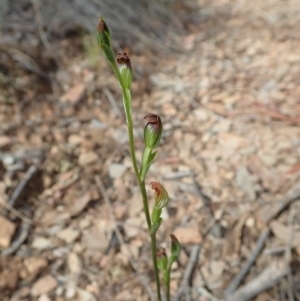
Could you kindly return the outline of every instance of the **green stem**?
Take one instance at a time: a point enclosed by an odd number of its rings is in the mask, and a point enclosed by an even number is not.
[[[170,264],[167,271],[166,280],[166,297],[167,301],[168,301],[172,300],[170,298],[170,276],[171,270],[171,266]]]
[[[145,182],[140,175],[136,158],[134,141],[133,128],[132,116],[131,111],[131,97],[130,90],[125,88],[123,83],[119,72],[117,68],[113,68],[120,84],[122,91],[124,108],[126,117],[128,134],[129,138],[130,152],[134,170],[137,178],[142,197],[144,210],[145,215],[147,223],[149,234],[151,231],[151,227],[152,227],[150,215],[146,190],[145,186]],[[154,270],[156,282],[157,291],[157,295],[158,301],[161,301],[161,293],[159,276],[159,272],[157,263],[157,259],[156,250],[157,250],[156,243],[156,239],[155,235],[151,235],[151,247]]]
[[[140,177],[139,173],[137,173],[138,183],[139,181],[140,190],[142,195],[143,205],[144,210],[147,223],[149,234],[151,231],[152,225],[150,215],[148,201],[148,199],[145,186],[145,181],[140,179]],[[155,250],[155,254],[156,256],[156,252]]]
[[[156,234],[152,234],[151,237],[151,245],[152,257],[154,268],[155,277],[156,281],[157,293],[158,301],[161,301],[161,291],[160,286],[159,271],[157,261],[157,256],[156,251],[157,253],[156,240]]]
[[[144,151],[142,159],[142,163],[140,173],[140,177],[142,181],[144,181],[149,168],[147,165],[149,158],[150,154],[151,156],[152,149],[151,149],[146,146]]]

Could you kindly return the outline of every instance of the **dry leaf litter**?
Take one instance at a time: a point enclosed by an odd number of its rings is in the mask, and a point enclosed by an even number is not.
[[[193,300],[224,300],[226,288],[250,257],[262,232],[267,228],[271,230],[261,252],[234,291],[236,300],[287,300],[292,292],[295,300],[300,300],[300,294],[295,288],[300,285],[300,212],[299,195],[270,220],[266,219],[291,188],[300,187],[300,36],[298,31],[300,10],[298,1],[225,1],[200,1],[175,5],[172,9],[186,16],[182,21],[187,33],[180,38],[181,52],[165,56],[135,53],[134,47],[130,48],[132,63],[136,72],[132,90],[137,154],[141,158],[143,146],[143,117],[151,111],[160,114],[164,124],[163,141],[148,179],[163,182],[171,198],[170,206],[164,213],[164,222],[159,232],[158,243],[164,247],[168,247],[170,233],[174,233],[183,245],[182,255],[172,274],[172,294],[176,295],[194,246],[201,245],[190,276]],[[82,49],[82,39],[75,35],[54,44],[62,67],[51,71],[51,77],[24,69],[22,63],[27,58],[17,57],[17,47],[8,39],[6,51],[0,54],[3,64],[1,73],[0,188],[1,203],[0,228],[0,300],[44,301],[151,300],[141,278],[145,277],[148,288],[155,290],[151,269],[149,244],[141,201],[131,165],[118,85],[107,64],[98,53],[95,67]],[[290,273],[285,272],[277,282],[254,295],[243,299],[247,291],[246,285],[285,265],[290,265]],[[109,198],[108,207],[95,182],[95,175],[100,176]],[[51,69],[41,56],[35,55],[41,70]],[[38,51],[37,41],[30,37],[29,46]],[[119,241],[115,228],[120,229],[124,242]],[[20,193],[15,201],[12,196],[19,186]],[[31,166],[38,167],[31,175],[28,171]],[[132,266],[132,261],[137,263],[138,271]],[[19,39],[16,31],[11,39]],[[180,300],[188,300],[183,293]]]

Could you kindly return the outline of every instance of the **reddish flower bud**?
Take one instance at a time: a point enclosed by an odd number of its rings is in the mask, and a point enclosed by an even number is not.
[[[115,66],[115,56],[112,49],[111,45],[110,32],[108,27],[103,18],[101,17],[99,20],[97,27],[97,36],[99,44],[100,47],[102,51],[106,58],[112,66]]]
[[[150,182],[151,187],[154,191],[155,190],[154,196],[155,200],[155,205],[153,206],[157,209],[161,209],[167,206],[169,201],[169,197],[167,192],[163,186],[159,183],[155,182]]]
[[[125,86],[125,87],[129,89],[131,85],[133,75],[131,63],[130,59],[126,52],[122,53],[118,53],[117,56],[117,63],[119,71],[121,75],[122,80]]]
[[[151,149],[156,148],[159,144],[162,136],[162,132],[163,128],[161,118],[157,115],[152,113],[147,115],[143,118],[147,120],[147,124],[144,129],[144,140],[147,147]]]
[[[98,39],[100,43],[105,45],[109,47],[111,47],[110,40],[110,32],[109,28],[102,17],[99,20],[97,27],[98,35]]]
[[[168,258],[166,254],[166,250],[163,248],[159,248],[156,253],[157,257],[158,268],[162,271],[165,271],[167,269],[168,265]]]

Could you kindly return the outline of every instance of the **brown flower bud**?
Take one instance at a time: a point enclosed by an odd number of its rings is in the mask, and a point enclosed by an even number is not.
[[[156,148],[159,144],[162,136],[162,132],[163,128],[161,119],[158,115],[151,113],[144,117],[145,120],[146,118],[147,124],[144,129],[144,140],[147,147],[151,149]]]
[[[110,32],[109,28],[103,18],[101,17],[99,20],[97,27],[98,35],[98,39],[100,43],[106,46],[111,47],[110,40]]]
[[[129,89],[131,85],[133,75],[131,63],[130,59],[126,52],[122,52],[124,53],[118,53],[117,56],[117,63],[119,71],[121,75],[122,80],[125,86],[125,87]]]
[[[108,27],[103,18],[101,17],[99,20],[97,27],[97,36],[99,44],[100,47],[104,55],[108,61],[112,66],[115,66],[116,65],[115,60],[115,56],[112,49],[111,44],[110,32]]]
[[[165,271],[167,269],[168,265],[168,258],[166,254],[166,250],[163,248],[159,248],[156,253],[157,257],[158,268],[162,271]]]
[[[155,182],[150,182],[151,187],[155,192],[154,191],[155,204],[155,208],[157,209],[161,209],[167,206],[167,205],[169,201],[169,197],[167,192],[163,186],[159,183]]]

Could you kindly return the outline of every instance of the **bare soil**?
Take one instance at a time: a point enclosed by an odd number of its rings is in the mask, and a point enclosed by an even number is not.
[[[155,36],[162,48],[141,47],[137,34],[125,48],[130,54],[135,79],[132,90],[137,155],[140,161],[143,149],[143,117],[149,113],[159,113],[164,123],[163,140],[147,180],[161,182],[168,191],[171,199],[169,208],[163,213],[164,222],[158,234],[158,245],[168,248],[170,243],[169,234],[174,233],[183,244],[182,254],[172,273],[171,290],[175,300],[254,300],[258,301],[281,300],[300,300],[300,36],[300,6],[298,0],[234,1],[199,1],[173,2],[170,8],[179,34],[170,33]],[[2,24],[0,53],[0,299],[14,301],[156,300],[151,296],[155,290],[147,231],[137,184],[130,161],[127,134],[119,87],[108,65],[98,49],[93,35],[82,33],[80,26],[66,29],[62,36],[49,35],[39,23],[39,18],[31,19],[22,28],[16,12],[7,10],[10,22]],[[30,5],[19,9],[20,17],[37,14],[40,8]],[[248,269],[236,282],[231,283],[248,262]],[[153,192],[147,184],[151,205]],[[121,231],[122,239],[116,236],[116,227]],[[119,39],[115,47],[121,47],[125,43]],[[101,180],[102,190],[95,179],[96,175]]]

